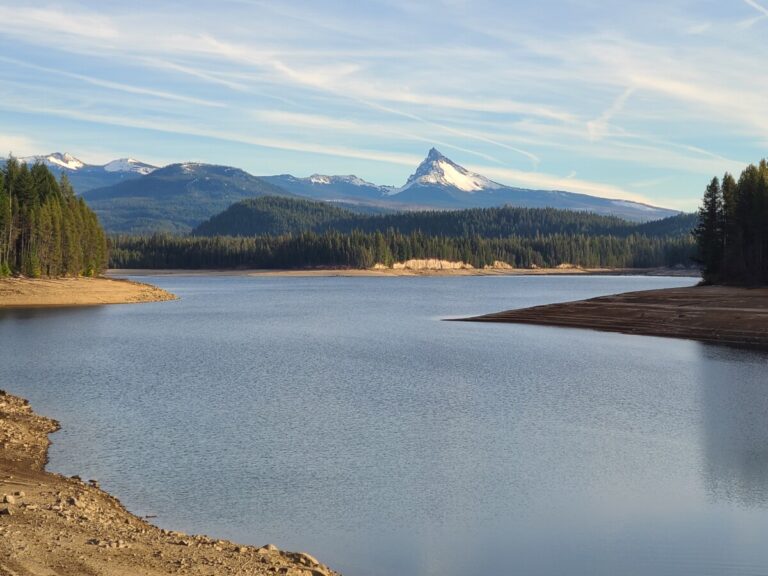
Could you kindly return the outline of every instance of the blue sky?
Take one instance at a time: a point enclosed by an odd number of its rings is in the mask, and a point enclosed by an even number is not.
[[[695,209],[708,178],[726,171],[736,172],[765,156],[768,145],[768,0],[610,2],[585,0],[521,2],[447,0],[419,1],[278,1],[238,0],[135,3],[117,2],[0,2],[0,147],[19,156],[65,150],[92,164],[129,156],[157,164],[191,160],[235,165],[255,174],[356,174],[375,183],[401,185],[432,145],[457,162],[507,185],[574,191],[637,200],[682,209]]]

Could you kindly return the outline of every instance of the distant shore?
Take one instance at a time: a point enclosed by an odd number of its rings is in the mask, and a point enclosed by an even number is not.
[[[0,278],[0,308],[62,307],[166,301],[176,299],[173,294],[152,285],[121,279],[99,277],[95,278],[42,278],[38,279],[20,278]]]
[[[465,321],[521,323],[576,328],[583,328],[632,334],[691,339],[711,343],[768,348],[768,288],[747,288],[712,286],[700,286],[625,293],[580,301],[554,304],[500,312],[460,320]]]
[[[85,481],[76,476],[71,478],[45,471],[49,441],[47,436],[60,428],[57,422],[34,413],[26,401],[0,390],[0,574],[31,576],[44,574],[121,576],[130,575],[157,576],[180,573],[196,576],[220,574],[335,576],[334,572],[308,554],[284,552],[271,545],[259,547],[239,545],[229,541],[161,529],[130,513],[114,497],[100,489],[96,480]]]
[[[255,276],[278,277],[406,277],[429,276],[534,276],[551,275],[562,276],[605,275],[628,276],[634,275],[657,276],[700,277],[700,271],[693,269],[661,268],[597,268],[561,267],[559,268],[471,268],[449,269],[403,269],[381,268],[359,269],[318,269],[272,270],[246,269],[239,270],[177,269],[110,269],[107,274],[111,277],[140,276]]]

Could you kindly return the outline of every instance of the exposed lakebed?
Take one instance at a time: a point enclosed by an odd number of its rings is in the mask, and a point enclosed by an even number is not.
[[[177,302],[81,309],[14,311],[0,313],[2,386],[31,400],[37,411],[60,420],[64,429],[53,437],[50,470],[97,479],[136,513],[157,515],[160,526],[309,552],[348,576],[499,573],[550,574],[748,574],[768,572],[768,554],[761,536],[768,532],[768,383],[765,354],[668,339],[523,325],[440,322],[446,318],[635,290],[692,285],[693,279],[640,277],[274,278],[172,276],[145,279],[183,298]]]

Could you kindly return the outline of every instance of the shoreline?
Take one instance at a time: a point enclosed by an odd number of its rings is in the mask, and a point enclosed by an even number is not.
[[[698,286],[692,287],[632,292],[572,302],[567,302],[499,312],[468,318],[453,319],[457,321],[516,323],[559,327],[589,329],[637,335],[678,338],[710,343],[768,349],[768,288],[747,288],[716,286]]]
[[[266,277],[420,277],[443,276],[607,276],[657,276],[700,277],[700,271],[692,269],[657,268],[640,269],[624,268],[591,268],[566,267],[562,268],[537,268],[533,269],[513,268],[411,269],[372,268],[368,269],[318,269],[272,270],[248,269],[239,270],[193,269],[111,269],[106,272],[108,277],[113,278],[152,276],[243,276]]]
[[[100,489],[96,480],[84,481],[76,476],[70,478],[45,470],[50,434],[60,429],[59,422],[35,413],[26,400],[0,390],[0,573],[19,576],[99,574],[105,576],[123,576],[130,574],[157,576],[182,572],[194,576],[249,573],[254,575],[283,574],[290,576],[335,576],[334,572],[307,554],[282,551],[272,545],[257,547],[159,528],[132,514],[114,497]]]
[[[177,300],[176,296],[153,285],[120,278],[98,277],[94,278],[76,277],[66,278],[0,278],[0,309],[67,307],[94,306],[109,304],[129,304]]]

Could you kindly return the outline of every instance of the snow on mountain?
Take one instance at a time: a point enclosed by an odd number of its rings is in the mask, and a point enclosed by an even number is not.
[[[109,173],[134,173],[140,175],[145,175],[150,173],[156,169],[156,167],[132,158],[123,158],[112,161],[104,165],[94,165],[85,163],[70,153],[65,153],[56,152],[46,155],[39,155],[19,158],[18,161],[30,165],[40,162],[50,168],[73,172],[83,170],[91,172],[102,170]]]
[[[424,186],[443,186],[455,188],[463,192],[472,193],[485,190],[493,190],[503,188],[503,186],[479,174],[471,172],[460,166],[441,154],[437,149],[432,148],[425,159],[418,167],[415,173],[409,177],[404,187],[390,191],[388,195],[395,195],[417,185]]]
[[[667,210],[645,204],[642,203],[623,200],[610,200],[615,206],[633,208],[631,209],[653,212],[663,211]]]
[[[69,170],[77,170],[82,168],[87,165],[69,153],[62,153],[57,152],[44,156],[32,156],[17,159],[21,162],[31,165],[39,162],[49,167],[62,168]]]
[[[132,158],[121,158],[110,162],[103,166],[103,169],[108,172],[131,172],[143,175],[149,174],[156,169],[156,167]]]
[[[361,186],[378,187],[378,185],[368,182],[354,175],[332,176],[317,174],[313,174],[307,178],[311,184],[324,185],[328,185],[342,183],[349,184],[355,186]]]

